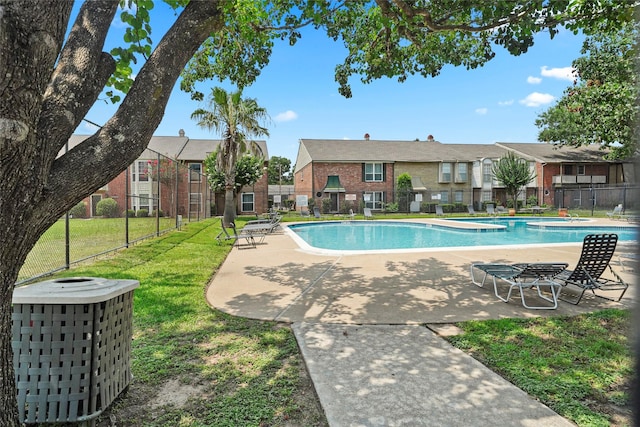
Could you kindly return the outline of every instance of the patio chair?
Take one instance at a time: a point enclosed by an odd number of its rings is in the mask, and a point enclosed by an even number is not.
[[[476,263],[471,265],[471,276],[473,284],[483,288],[488,277],[492,275],[495,296],[503,302],[508,302],[514,288],[518,288],[520,293],[522,304],[526,309],[556,309],[558,305],[558,297],[561,289],[561,285],[555,281],[555,277],[567,268],[568,263],[541,263],[519,264],[494,264]],[[538,305],[534,306],[527,304],[525,297],[524,289],[536,289],[538,297],[548,302],[552,305]],[[497,278],[509,284],[509,289],[505,297],[499,294]],[[481,281],[476,279],[474,274],[474,270],[481,270],[484,274]],[[549,289],[551,296],[547,296],[542,293],[541,288],[547,286]]]
[[[372,219],[373,219],[373,215],[371,209],[369,208],[364,208],[364,210],[363,211],[365,220]]]
[[[349,209],[349,213],[344,215],[346,216],[344,217],[351,219],[349,220],[353,220],[354,219],[356,215],[353,211],[353,209]]]
[[[310,214],[309,210],[305,208],[301,208],[300,213],[301,217],[305,219],[310,219]]]
[[[628,286],[612,268],[610,262],[614,254],[618,238],[617,234],[592,234],[585,236],[580,258],[574,270],[566,270],[555,278],[562,286],[562,293],[566,294],[565,290],[576,290],[576,298],[570,299],[560,296],[561,300],[577,305],[581,300],[586,291],[590,291],[597,297],[613,301],[619,301],[624,295]],[[617,299],[610,298],[596,292],[621,291]],[[601,277],[608,268],[614,278]]]
[[[233,240],[233,245],[239,248],[241,246],[240,242],[241,238],[246,240],[246,246],[250,246],[256,249],[256,244],[255,237],[260,237],[260,233],[244,233],[242,232],[239,234],[236,229],[234,223],[229,223],[233,231],[233,235],[232,236],[224,225],[224,221],[221,217],[221,232],[217,235],[216,239],[220,245],[222,241]]]
[[[435,206],[436,216],[444,216],[444,213],[441,205],[437,205]]]
[[[496,215],[495,208],[493,204],[487,204],[486,207],[486,211],[487,215]]]
[[[623,214],[623,208],[622,204],[618,204],[618,205],[614,207],[613,211],[609,212],[606,212],[607,217],[611,219],[621,219]]]
[[[473,215],[472,216],[476,214],[475,209],[474,211],[473,205],[470,204],[467,206],[469,215]]]

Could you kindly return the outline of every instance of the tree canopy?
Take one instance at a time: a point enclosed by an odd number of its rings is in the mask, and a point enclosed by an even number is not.
[[[245,154],[238,159],[236,163],[234,172],[235,178],[234,192],[238,193],[243,186],[255,184],[263,175],[263,170],[264,160],[260,157]],[[225,191],[225,182],[226,184],[225,172],[217,169],[217,157],[220,151],[215,151],[208,156],[204,161],[204,167],[207,178],[212,190],[217,191]]]
[[[269,160],[268,171],[268,183],[273,185],[280,184],[293,184],[293,179],[291,167],[291,162],[288,158],[276,156],[271,156]]]
[[[0,0],[0,229],[0,422],[0,426],[19,425],[12,360],[11,331],[11,305],[13,288],[21,266],[40,236],[68,210],[116,177],[143,153],[162,118],[172,90],[182,72],[181,88],[190,91],[195,99],[205,99],[194,84],[213,78],[234,83],[241,89],[253,83],[269,60],[274,44],[282,39],[294,44],[305,26],[323,29],[330,37],[343,42],[348,52],[343,63],[335,68],[340,94],[351,96],[349,78],[359,75],[363,81],[396,76],[401,82],[409,75],[437,76],[446,64],[477,68],[493,58],[495,47],[505,47],[513,54],[525,53],[533,43],[535,33],[546,31],[552,37],[561,26],[590,33],[599,28],[616,27],[632,19],[635,0],[518,1],[452,0],[410,1],[400,0],[370,0],[331,1],[301,0],[204,1],[166,0],[175,10],[175,17],[160,40],[152,40],[151,0],[84,0],[71,26],[73,1]],[[58,155],[93,104],[105,94],[118,104],[117,111],[92,135],[62,155]],[[103,51],[113,21],[122,3],[120,17],[127,27],[122,46],[107,52]],[[132,74],[136,62],[140,67]]]
[[[559,145],[578,146],[596,143],[609,150],[609,159],[623,159],[631,157],[638,152],[638,128],[640,89],[638,79],[637,61],[638,53],[638,23],[627,23],[619,31],[596,34],[586,39],[581,52],[585,55],[573,61],[576,75],[576,82],[566,89],[562,98],[553,106],[539,116],[536,125],[541,128],[538,139]]]

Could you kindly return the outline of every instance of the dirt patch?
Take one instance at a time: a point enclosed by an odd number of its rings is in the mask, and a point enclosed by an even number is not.
[[[201,385],[196,386],[188,384],[184,384],[175,379],[173,379],[164,384],[155,399],[150,402],[150,407],[154,410],[162,406],[168,405],[172,405],[178,408],[183,407],[191,397],[200,396],[204,391],[205,387]]]

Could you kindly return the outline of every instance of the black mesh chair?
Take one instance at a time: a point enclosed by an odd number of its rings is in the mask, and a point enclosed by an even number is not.
[[[577,305],[581,300],[586,291],[591,291],[595,296],[614,301],[619,301],[624,295],[628,286],[612,268],[610,262],[615,251],[618,238],[617,234],[591,234],[584,237],[581,256],[574,270],[565,270],[553,279],[562,285],[561,300]],[[620,291],[617,299],[606,296],[601,292]],[[602,277],[608,268],[614,278]],[[565,290],[574,295],[574,298],[567,298]]]

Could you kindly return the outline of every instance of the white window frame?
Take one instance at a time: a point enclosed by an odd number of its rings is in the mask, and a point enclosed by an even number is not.
[[[452,181],[452,175],[453,167],[451,162],[441,162],[440,165],[439,182],[444,183],[448,183]],[[445,169],[449,169],[446,172]]]
[[[454,203],[463,203],[464,197],[464,191],[460,190],[456,190],[455,192],[454,190]]]
[[[493,162],[490,160],[484,160],[482,164],[482,170],[483,182],[486,183],[490,183],[494,181],[493,177],[492,168]]]
[[[241,212],[255,212],[255,193],[251,192],[245,192],[241,193]],[[245,197],[249,197],[250,195],[250,200],[245,200]],[[250,207],[250,210],[245,207]]]
[[[481,194],[481,202],[487,202],[492,201],[492,192],[490,191],[482,191]]]
[[[577,175],[585,175],[586,170],[586,166],[584,165],[576,165],[576,169]]]
[[[459,183],[464,183],[468,182],[468,164],[466,163],[457,163],[456,166],[456,182]]]
[[[369,208],[373,210],[382,210],[384,206],[384,193],[381,191],[371,191],[363,193],[369,196],[368,202],[365,196],[364,200],[365,206],[363,207]]]
[[[440,194],[440,203],[443,204],[448,204],[449,202],[449,192],[447,191],[442,191],[438,194]]]
[[[384,182],[384,163],[365,163],[365,182]]]

